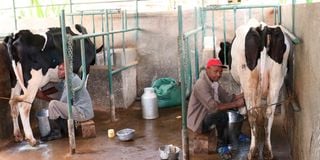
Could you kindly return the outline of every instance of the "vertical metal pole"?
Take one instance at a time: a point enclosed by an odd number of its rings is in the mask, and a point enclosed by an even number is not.
[[[112,56],[113,57],[115,53],[114,48],[114,33],[112,33],[111,36],[111,41],[112,39],[111,43],[112,53],[111,52]],[[114,14],[111,9],[110,17],[110,21],[111,31],[115,30],[114,29],[113,20],[113,14]]]
[[[107,52],[108,66],[108,81],[110,101],[111,113],[111,121],[115,121],[117,120],[116,118],[115,111],[114,96],[112,82],[112,69],[111,60],[110,45],[109,34],[107,34],[106,43]],[[108,11],[107,9],[105,13],[106,17],[106,32],[109,32],[108,15]]]
[[[205,29],[206,31],[206,26],[205,21],[206,23],[205,18],[206,20],[205,16],[206,18],[205,14],[206,16],[206,11],[202,8],[201,7],[200,17],[202,28],[202,45],[201,49],[205,48],[204,47],[204,38],[206,34]]]
[[[215,38],[215,22],[214,13],[214,9],[212,12],[212,29],[213,43],[213,57],[216,57],[216,51],[215,53],[216,48],[215,43],[216,39]]]
[[[81,20],[80,24],[83,25],[83,11],[81,11],[81,19],[79,20]]]
[[[295,6],[296,0],[292,0],[292,31],[294,35],[295,33]]]
[[[236,30],[237,26],[236,28],[237,24],[237,14],[236,16],[237,12],[237,8],[235,7],[233,8],[234,22],[234,35],[236,31]]]
[[[67,46],[67,41],[65,25],[65,14],[63,9],[61,12],[60,19],[60,23],[62,35],[63,53],[64,62],[65,68],[65,74],[66,72],[65,78],[66,82],[65,84],[67,88],[67,94],[68,114],[68,123],[69,143],[70,154],[74,154],[75,152],[76,145],[75,142],[74,127],[74,123],[72,115],[72,107],[73,103],[72,90],[72,76],[71,78],[72,72],[72,57],[70,56],[72,53],[67,54],[70,50],[67,48],[73,46]],[[72,42],[69,38],[68,40],[69,42],[71,41]]]
[[[95,16],[96,15],[92,14],[92,28],[94,34],[95,32]],[[93,41],[95,47],[96,45],[96,37],[93,37]],[[93,53],[96,53],[95,49],[96,47],[93,48]],[[94,59],[97,60],[97,57]],[[97,54],[94,55],[97,56]]]
[[[264,8],[261,8],[262,16],[262,20],[264,23]]]
[[[251,19],[252,13],[252,9],[250,7],[249,9],[249,19]]]
[[[187,64],[187,74],[186,79],[187,77],[186,87],[187,85],[186,95],[189,95],[191,93],[192,85],[192,73],[191,58],[190,54],[191,54],[190,48],[190,44],[189,37],[185,37],[184,42],[184,44],[186,56],[184,57]]]
[[[278,8],[278,24],[280,25],[282,22],[281,11],[281,7],[279,3]]]
[[[126,61],[125,54],[126,54],[125,51],[125,46],[126,48],[125,41],[125,32],[122,32],[122,48],[123,52],[122,53],[121,64],[123,67],[126,63]],[[123,30],[127,29],[125,27],[125,19],[127,18],[126,15],[126,11],[124,11],[126,10],[122,11],[121,17],[122,21],[121,19],[122,26],[122,30]]]
[[[273,7],[274,13],[274,25],[278,24],[277,23],[277,15],[276,10],[277,12],[276,7]]]
[[[104,16],[105,15],[101,14],[101,31],[104,32]],[[105,47],[103,47],[103,51],[102,49],[103,53],[102,51],[103,55],[103,64],[106,65],[106,59],[105,52],[106,54],[105,50]],[[105,46],[106,46],[105,41],[105,36],[102,36],[102,40],[103,46]]]
[[[223,14],[223,24],[224,28],[223,26],[223,31],[224,35],[223,33],[224,37],[224,54],[223,52],[224,56],[224,60],[222,60],[226,63],[224,64],[228,63],[226,62],[227,60],[226,61],[227,56],[226,51],[226,17],[225,13],[226,15],[225,11],[226,12],[224,9]]]
[[[140,0],[136,0],[136,29],[137,27],[136,34],[136,42],[138,39],[138,31],[140,30],[139,25],[139,14],[138,9],[139,5],[138,7],[139,3],[137,2]]]
[[[197,37],[198,34],[196,32],[194,36],[194,40],[195,54],[194,52],[195,56],[195,73],[196,81],[199,77],[199,58],[198,54]],[[198,27],[198,10],[196,6],[195,11],[195,29],[199,28]]]
[[[189,160],[189,142],[187,126],[186,113],[187,115],[186,105],[185,98],[186,100],[185,89],[185,85],[184,66],[184,62],[183,43],[183,24],[182,20],[183,18],[181,5],[179,5],[178,8],[178,27],[179,31],[178,40],[178,51],[180,55],[180,67],[181,87],[181,99],[182,119],[182,131],[181,129],[182,135],[182,148],[183,160]]]
[[[72,4],[73,6],[72,0],[69,0],[70,13],[73,13],[73,9]],[[74,24],[74,16],[72,14],[71,18],[72,16],[72,24]]]
[[[12,6],[14,18],[14,22],[15,30],[17,30],[17,22],[16,11],[15,0],[12,1]]]

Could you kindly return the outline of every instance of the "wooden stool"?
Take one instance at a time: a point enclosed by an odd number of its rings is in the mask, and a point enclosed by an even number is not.
[[[205,134],[194,133],[192,139],[193,142],[192,143],[191,152],[195,154],[200,153],[204,153],[208,154],[215,153],[217,148],[217,135],[216,130],[214,127],[209,133]]]
[[[87,120],[89,121],[77,122],[79,123],[79,127],[77,127],[80,135],[82,135],[83,138],[87,138],[96,137],[96,135],[95,124],[93,120]]]

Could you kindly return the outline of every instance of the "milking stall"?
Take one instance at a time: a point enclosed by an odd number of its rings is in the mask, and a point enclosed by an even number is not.
[[[0,7],[1,19],[0,36],[0,160],[32,159],[51,160],[59,159],[104,160],[156,160],[160,159],[179,160],[261,160],[318,160],[320,156],[320,110],[318,106],[320,101],[317,97],[320,93],[320,71],[316,71],[316,65],[320,58],[318,41],[320,41],[320,0],[189,0],[15,0],[5,1]],[[231,157],[225,157],[218,146],[218,126],[211,126],[209,133],[202,134],[194,132],[187,127],[188,107],[194,86],[202,73],[206,73],[206,63],[212,58],[218,58],[225,66],[219,82],[224,89],[232,94],[244,93],[245,111],[228,110],[228,122],[227,126],[229,143],[227,147]],[[57,86],[63,83],[66,91],[67,135],[55,140],[44,141],[40,139],[50,133],[48,110],[49,101],[38,98],[38,93],[53,86]],[[84,121],[77,121],[72,113],[77,111],[74,106],[76,92],[86,88],[92,100],[94,117]],[[56,81],[51,74],[56,74],[60,63],[65,63],[65,81]],[[254,48],[250,43],[258,45],[258,56],[253,63],[249,61]],[[73,72],[77,73],[82,81],[78,84],[73,84]],[[35,58],[46,54],[56,54],[60,57],[50,56],[44,57],[46,63]],[[281,56],[269,54],[278,48],[282,43]],[[41,41],[22,36],[26,31]],[[60,92],[48,95],[59,100]],[[88,58],[89,52],[94,54],[93,63]],[[31,51],[34,55],[24,56],[25,51]],[[51,38],[47,35],[50,31],[54,31]]]

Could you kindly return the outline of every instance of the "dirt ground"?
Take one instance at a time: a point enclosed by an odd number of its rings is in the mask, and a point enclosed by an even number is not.
[[[95,118],[94,118],[97,136],[94,138],[90,138],[86,139],[79,136],[76,137],[76,153],[72,155],[69,154],[69,143],[68,138],[65,138],[40,144],[35,147],[32,147],[25,142],[17,143],[11,141],[13,140],[2,140],[1,143],[7,145],[3,145],[0,149],[0,160],[33,160],[37,159],[44,160],[58,160],[62,159],[71,160],[141,160],[156,160],[160,159],[158,150],[161,145],[172,144],[181,148],[181,107],[167,108],[163,108],[159,109],[159,118],[152,120],[146,120],[142,118],[141,102],[137,101],[128,109],[117,109],[116,113],[119,120],[116,122],[110,122],[110,113],[105,111],[95,111]],[[277,160],[291,160],[289,146],[283,133],[283,129],[280,122],[276,118],[272,133],[272,139],[274,154]],[[112,138],[108,138],[108,129],[112,129],[111,128],[117,131],[124,128],[132,128],[136,130],[135,136],[132,141],[123,142],[117,139],[117,137]],[[218,160],[219,158],[217,154],[201,154],[191,155],[190,153],[190,160]],[[233,159],[245,159],[246,151],[247,153],[249,144],[245,144],[242,149],[242,153],[238,152]],[[248,125],[245,121],[243,128],[244,133],[248,133]]]

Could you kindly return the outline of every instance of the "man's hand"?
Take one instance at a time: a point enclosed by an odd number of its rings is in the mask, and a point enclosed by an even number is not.
[[[235,95],[234,100],[237,100],[241,98],[242,100],[244,98],[244,94],[242,93],[238,94],[240,95]]]
[[[48,97],[43,91],[39,90],[38,91],[36,95],[37,98],[48,101],[52,100],[52,98]]]
[[[246,104],[245,103],[244,98],[239,98],[234,101],[235,105],[237,108],[242,107]]]

